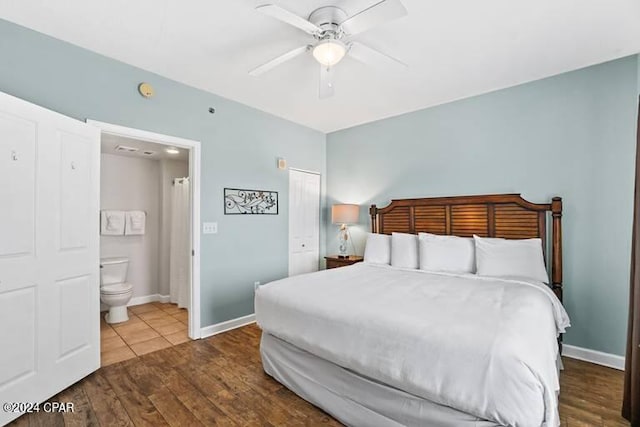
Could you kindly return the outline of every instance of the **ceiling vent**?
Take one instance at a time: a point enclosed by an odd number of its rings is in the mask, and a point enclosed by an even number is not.
[[[138,151],[139,151],[138,148],[131,147],[120,145],[119,145],[115,147],[115,151],[119,152],[123,152],[134,153]]]
[[[143,154],[147,156],[151,156],[155,154],[155,152],[151,151],[144,151]]]

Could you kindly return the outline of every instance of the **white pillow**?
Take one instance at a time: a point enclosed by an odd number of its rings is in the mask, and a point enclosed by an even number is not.
[[[391,258],[391,264],[393,267],[414,269],[418,269],[418,240],[417,236],[413,234],[397,233],[392,233]]]
[[[533,239],[514,240],[495,238],[483,238],[474,235],[476,254],[476,260],[477,274],[481,276],[504,277],[530,279],[549,284],[548,276],[545,265],[541,239],[537,238]]]
[[[391,236],[383,234],[368,233],[364,254],[364,262],[374,264],[384,264],[389,265],[391,260]]]
[[[419,264],[421,270],[456,273],[473,273],[475,270],[475,252],[474,239],[455,236],[446,236],[427,233],[419,233]]]

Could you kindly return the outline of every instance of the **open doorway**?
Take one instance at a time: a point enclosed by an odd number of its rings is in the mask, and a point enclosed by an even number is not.
[[[198,142],[94,121],[87,122],[101,129],[101,212],[100,247],[101,269],[101,366],[125,360],[200,337],[199,274],[199,254],[193,248],[199,248],[199,165],[200,147]]]

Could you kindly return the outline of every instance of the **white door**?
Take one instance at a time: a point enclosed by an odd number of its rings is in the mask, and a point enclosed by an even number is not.
[[[99,184],[99,129],[0,92],[0,390],[0,402],[42,402],[97,369],[100,363],[99,334],[99,259],[98,236]],[[20,412],[0,411],[0,426],[19,416]]]
[[[313,173],[290,170],[289,203],[289,271],[290,276],[317,271],[319,266],[319,232],[320,210],[320,175]]]

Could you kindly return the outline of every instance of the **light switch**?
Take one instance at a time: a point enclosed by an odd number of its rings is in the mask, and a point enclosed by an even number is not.
[[[203,223],[203,234],[217,234],[218,230],[217,222],[207,222]]]

